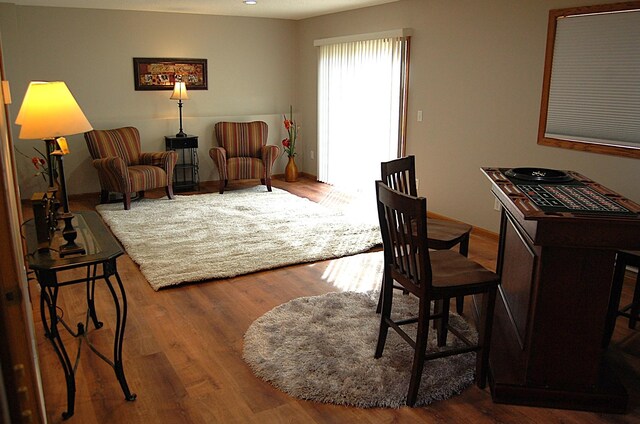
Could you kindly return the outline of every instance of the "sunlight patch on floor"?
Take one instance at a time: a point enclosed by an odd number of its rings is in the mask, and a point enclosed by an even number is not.
[[[377,210],[375,192],[373,183],[369,189],[361,189],[357,190],[334,186],[319,203],[331,209],[340,211],[346,215],[357,218],[360,222],[377,222]]]
[[[383,267],[383,251],[377,251],[339,258],[330,261],[322,276],[323,280],[331,284],[341,291],[367,292],[374,290],[380,290]],[[375,191],[375,187],[372,181],[370,189],[355,190],[342,187],[333,186],[318,203],[328,208],[339,211],[358,222],[378,224]]]
[[[365,292],[380,289],[383,267],[383,252],[379,251],[340,258],[330,261],[322,277],[323,280],[328,282],[341,291]]]

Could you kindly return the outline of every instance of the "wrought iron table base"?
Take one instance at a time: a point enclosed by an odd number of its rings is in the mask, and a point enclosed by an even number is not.
[[[88,346],[96,355],[111,366],[121,387],[126,401],[132,401],[136,399],[136,394],[131,393],[124,372],[122,358],[122,350],[127,314],[127,307],[126,294],[121,280],[116,268],[116,258],[103,262],[103,275],[97,275],[97,264],[87,266],[87,275],[85,279],[80,279],[58,283],[56,271],[37,270],[37,276],[41,286],[40,306],[42,322],[45,329],[45,335],[51,342],[63,368],[67,390],[67,410],[61,415],[64,420],[74,415],[75,399],[75,373],[79,362],[82,342],[86,340]],[[104,325],[98,320],[94,300],[96,279],[104,279],[113,299],[116,311],[116,322],[113,352],[113,361],[98,351],[87,338],[89,318],[97,330]],[[81,282],[86,282],[87,312],[85,323],[78,323],[76,332],[58,315],[57,310],[58,291],[60,287]],[[58,322],[74,337],[80,338],[75,362],[72,363],[60,336]],[[110,279],[111,275],[115,277],[122,304]]]

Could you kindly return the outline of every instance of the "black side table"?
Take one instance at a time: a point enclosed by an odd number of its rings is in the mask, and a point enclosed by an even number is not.
[[[40,288],[40,311],[46,337],[50,340],[63,368],[67,387],[67,410],[61,415],[65,420],[74,414],[75,396],[75,375],[77,363],[80,357],[81,342],[78,346],[75,364],[71,361],[59,332],[64,328],[73,336],[86,343],[93,352],[112,367],[127,401],[136,400],[136,395],[130,392],[123,369],[122,350],[127,314],[127,303],[125,291],[116,267],[116,259],[124,253],[123,249],[96,212],[92,211],[74,212],[74,225],[78,233],[78,243],[82,244],[87,253],[67,256],[61,258],[58,253],[59,246],[65,242],[60,231],[53,232],[49,246],[50,250],[39,251],[34,220],[27,221],[24,225],[29,253],[26,257],[29,268],[35,272]],[[103,323],[98,320],[94,303],[95,286],[98,279],[104,280],[113,299],[116,313],[116,325],[114,335],[113,356],[112,360],[97,350],[87,337],[90,319],[96,329],[102,328]],[[78,322],[74,329],[70,323],[66,323],[59,312],[57,304],[59,288],[74,284],[86,284],[87,312],[84,322]],[[82,267],[86,268],[86,277],[64,281],[59,281],[61,272]],[[117,285],[112,284],[112,275]],[[102,273],[98,275],[100,265]]]
[[[176,192],[182,191],[199,190],[198,157],[197,151],[198,145],[198,136],[192,135],[188,135],[184,137],[165,136],[166,150],[175,150],[178,155],[178,160],[174,172],[174,182],[173,187]]]

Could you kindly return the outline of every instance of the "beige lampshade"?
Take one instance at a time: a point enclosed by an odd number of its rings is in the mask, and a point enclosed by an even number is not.
[[[175,83],[173,92],[170,98],[170,99],[175,100],[187,100],[189,99],[186,87],[186,83],[181,81],[176,81]]]
[[[50,82],[32,81],[29,85],[17,117],[15,123],[21,126],[19,139],[50,139],[62,136],[82,133],[93,129],[71,93],[65,83],[61,81]]]

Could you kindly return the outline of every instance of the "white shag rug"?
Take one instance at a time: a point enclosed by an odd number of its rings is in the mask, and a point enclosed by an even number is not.
[[[264,185],[246,189],[219,193],[178,196],[173,200],[164,199],[142,199],[133,203],[130,210],[124,211],[121,203],[98,205],[97,210],[143,273],[154,290],[183,283],[230,277],[293,264],[323,260],[364,252],[382,243],[378,224],[339,212],[276,188],[269,193]]]
[[[394,330],[390,328],[382,357],[377,360],[374,356],[381,317],[375,312],[378,293],[341,292],[295,299],[275,308],[253,322],[244,336],[244,358],[256,375],[284,392],[301,399],[360,407],[400,407],[405,405],[414,351]],[[473,383],[475,369],[475,353],[467,353],[425,362],[416,406],[421,406],[456,395]],[[411,317],[417,315],[417,299],[394,290],[393,316]],[[449,322],[470,340],[477,341],[477,333],[457,314],[451,313]],[[435,331],[430,331],[428,351],[438,350]],[[449,332],[447,343],[449,347],[463,344]],[[415,323],[413,331],[408,333],[415,337]]]

